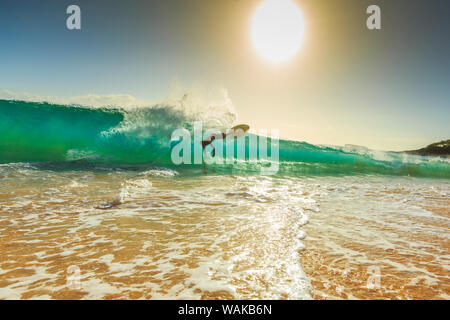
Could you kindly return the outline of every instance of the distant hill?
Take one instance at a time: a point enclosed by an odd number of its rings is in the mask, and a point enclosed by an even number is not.
[[[403,153],[414,154],[424,156],[434,156],[449,157],[450,155],[450,138],[449,140],[445,140],[428,145],[427,147],[416,150],[403,151]]]

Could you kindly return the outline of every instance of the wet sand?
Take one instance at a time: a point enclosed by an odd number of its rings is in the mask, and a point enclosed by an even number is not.
[[[450,221],[450,198],[429,198],[425,202],[415,203],[417,207],[426,209],[438,218],[410,216],[398,223],[404,228],[394,228],[383,224],[361,219],[356,216],[349,217],[334,213],[326,217],[327,221],[323,221],[318,215],[310,215],[310,223],[303,229],[310,235],[304,241],[306,248],[301,254],[302,267],[311,280],[312,287],[311,296],[316,299],[450,299],[450,293]],[[333,231],[332,227],[323,227],[330,224],[341,227],[361,229],[371,234],[371,237],[347,237]],[[427,232],[427,230],[441,230],[443,233]]]
[[[170,170],[152,170],[145,172],[110,172],[42,171],[19,167],[7,172],[0,184],[0,298],[5,299],[369,299],[450,299],[449,182],[420,179],[373,177],[340,177],[278,178],[254,176],[222,176],[182,177]]]

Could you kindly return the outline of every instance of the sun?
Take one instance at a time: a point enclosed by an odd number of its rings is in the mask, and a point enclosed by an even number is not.
[[[251,24],[251,37],[253,45],[258,52],[265,58],[273,62],[281,62],[287,60],[295,55],[298,51],[303,41],[304,29],[304,25],[301,12],[297,5],[290,0],[265,0],[258,8],[254,14]]]

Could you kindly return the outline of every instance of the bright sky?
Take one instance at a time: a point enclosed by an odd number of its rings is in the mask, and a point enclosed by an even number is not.
[[[394,150],[414,149],[450,137],[450,41],[449,1],[444,0],[428,1],[293,0],[301,15],[303,28],[301,44],[287,60],[274,62],[257,49],[252,41],[252,19],[263,0],[97,1],[31,1],[25,6],[17,1],[8,0],[0,2],[0,90],[31,93],[36,95],[66,97],[91,94],[131,94],[139,99],[156,101],[166,99],[174,83],[180,83],[188,89],[197,86],[208,88],[225,88],[239,115],[239,122],[248,124],[255,129],[278,129],[282,137],[322,144],[357,144],[377,149]],[[82,28],[79,32],[66,30],[66,6],[75,3],[81,7]],[[382,30],[371,31],[366,28],[366,9],[371,3],[381,6]],[[293,43],[280,43],[288,49]],[[296,34],[282,33],[287,38]]]

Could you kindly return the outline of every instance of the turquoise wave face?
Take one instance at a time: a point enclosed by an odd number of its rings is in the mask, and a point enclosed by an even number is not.
[[[126,166],[133,165],[179,167],[172,162],[171,153],[174,143],[171,138],[173,131],[179,128],[185,128],[191,132],[194,119],[188,116],[181,110],[168,105],[158,105],[146,108],[138,108],[131,110],[104,108],[93,108],[20,101],[0,100],[0,163],[21,162],[55,162],[100,163],[113,166]],[[450,178],[450,162],[446,159],[442,159],[385,152],[378,152],[363,148],[345,148],[323,147],[297,141],[279,140],[279,149],[278,174],[295,175],[342,175],[367,174],[405,175],[444,178]],[[245,137],[245,152],[247,161],[240,161],[232,165],[213,165],[217,173],[259,173],[262,166],[268,166],[267,162],[248,162],[248,154],[260,150],[252,150],[249,140],[261,138],[250,134]],[[182,164],[183,168],[200,168],[199,164]],[[267,138],[268,154],[272,153],[271,140]],[[191,142],[192,163],[196,145]],[[226,154],[225,147],[222,154]]]
[[[177,127],[185,126],[183,114],[168,106],[162,106],[151,108],[137,109],[129,112],[119,109],[102,109],[29,102],[0,100],[0,163],[16,162],[65,161],[84,159],[109,163],[126,164],[158,162],[167,162],[171,158],[167,157],[169,149],[171,132]]]

